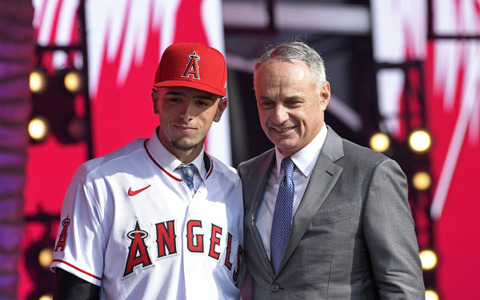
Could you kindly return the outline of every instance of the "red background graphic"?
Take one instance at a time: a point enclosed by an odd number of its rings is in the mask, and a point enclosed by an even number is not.
[[[480,136],[476,141],[468,137],[473,129],[469,127],[462,145],[441,218],[434,222],[434,244],[440,260],[437,272],[437,287],[443,300],[478,299],[480,292],[476,289],[479,278],[480,261],[477,257],[480,252],[480,224],[478,217],[480,210],[479,170]],[[161,45],[163,27],[157,29],[153,24],[153,11],[147,19],[149,33],[142,61],[132,63],[123,83],[117,81],[123,48],[126,42],[126,20],[123,26],[120,45],[113,59],[108,59],[106,47],[103,52],[97,92],[92,99],[92,118],[94,154],[98,157],[121,147],[136,138],[149,138],[158,122],[158,116],[154,115],[150,94],[160,51],[167,45]],[[84,142],[68,145],[61,144],[51,136],[45,143],[32,145],[28,150],[27,183],[25,190],[25,216],[32,216],[44,213],[55,216],[59,214],[68,185],[75,171],[87,158],[87,146]],[[432,194],[436,189],[458,117],[463,98],[466,68],[471,63],[462,51],[456,59],[460,67],[455,72],[456,89],[454,95],[454,104],[450,110],[444,107],[445,90],[434,82],[435,72],[452,72],[437,68],[439,54],[434,42],[429,42],[424,63],[427,113],[427,126],[433,136],[433,148],[429,155],[434,183]],[[176,16],[172,42],[196,41],[211,45],[202,20],[201,10],[202,0],[182,0],[179,4]],[[34,222],[27,224],[24,242],[25,250],[32,244],[47,237],[53,240],[56,236],[59,220],[46,227]],[[25,261],[20,261],[21,277],[19,285],[19,299],[26,299],[34,287],[34,282],[25,267]],[[49,41],[53,43],[58,26],[61,2],[59,0]],[[477,75],[477,103],[475,114],[480,108],[480,75]],[[480,0],[470,0],[475,2],[476,14],[480,19]],[[76,24],[72,29],[72,39],[78,39]],[[41,24],[43,15],[42,9],[39,13]],[[399,132],[400,137],[408,132]],[[459,7],[461,1],[455,1]]]
[[[480,202],[479,177],[476,173],[480,166],[478,156],[480,152],[480,144],[468,138],[471,128],[469,128],[464,139],[441,217],[434,224],[435,231],[434,240],[435,248],[439,256],[437,283],[438,289],[443,299],[478,299],[479,295],[478,286],[480,263],[478,256],[480,252],[480,223],[478,219],[480,212]],[[460,65],[454,77],[456,81],[455,100],[451,111],[444,108],[445,93],[433,84],[435,57],[439,55],[435,50],[434,43],[429,43],[428,48],[428,55],[425,63],[427,72],[426,81],[427,88],[428,126],[433,135],[433,147],[430,154],[432,165],[432,171],[436,184],[438,182],[459,114],[463,92],[465,67],[469,62],[465,56],[461,55],[455,59]],[[478,114],[480,96],[479,91],[480,81],[477,81],[477,104],[476,109]]]

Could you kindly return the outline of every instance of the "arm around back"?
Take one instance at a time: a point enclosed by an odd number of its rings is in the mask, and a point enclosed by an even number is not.
[[[55,282],[54,287],[54,291],[53,300],[96,300],[100,299],[100,287],[84,280],[70,273],[59,268],[56,268]]]

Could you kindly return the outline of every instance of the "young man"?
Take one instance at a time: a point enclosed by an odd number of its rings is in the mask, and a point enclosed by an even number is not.
[[[245,259],[253,281],[253,299],[424,299],[425,295],[417,241],[407,196],[407,181],[398,164],[384,155],[342,139],[324,121],[324,113],[330,100],[330,86],[326,79],[323,60],[315,50],[300,41],[283,44],[266,52],[256,63],[254,74],[254,86],[261,125],[268,137],[276,147],[240,165],[239,170],[244,187],[245,225]]]
[[[235,171],[204,151],[204,141],[213,121],[218,122],[227,105],[226,92],[227,74],[224,56],[215,49],[196,43],[180,43],[172,45],[165,50],[157,70],[152,95],[154,113],[159,115],[160,124],[149,139],[138,139],[110,154],[84,163],[76,172],[66,195],[61,215],[61,222],[53,255],[52,270],[56,271],[55,299],[240,299],[239,275],[243,252],[243,212],[241,182]]]

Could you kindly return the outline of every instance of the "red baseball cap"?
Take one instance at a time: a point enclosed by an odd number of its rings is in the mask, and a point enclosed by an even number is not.
[[[226,96],[227,79],[227,70],[224,56],[217,50],[211,47],[196,43],[179,43],[173,44],[166,48],[162,56],[155,75],[153,87],[173,87],[177,86],[194,88],[222,96]]]

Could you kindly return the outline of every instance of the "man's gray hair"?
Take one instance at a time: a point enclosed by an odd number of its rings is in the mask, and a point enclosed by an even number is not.
[[[292,42],[286,42],[267,50],[256,62],[254,68],[255,74],[262,64],[271,59],[277,58],[289,60],[293,63],[296,63],[302,61],[307,64],[314,77],[317,84],[316,93],[318,95],[323,85],[326,81],[326,73],[323,59],[318,52],[303,42],[296,41]]]

